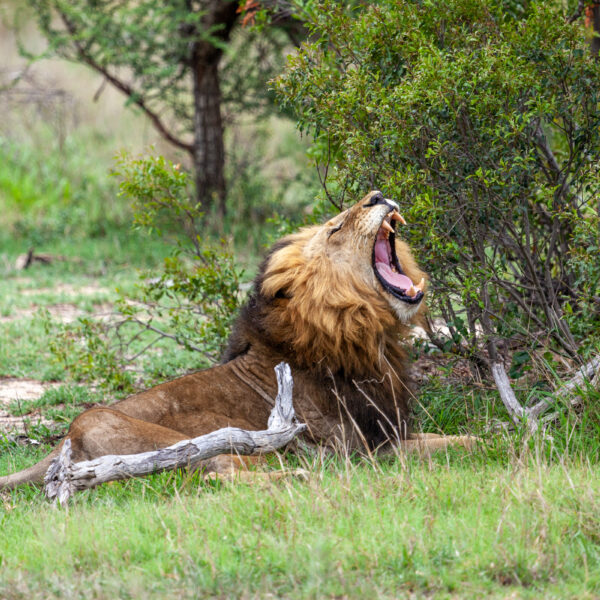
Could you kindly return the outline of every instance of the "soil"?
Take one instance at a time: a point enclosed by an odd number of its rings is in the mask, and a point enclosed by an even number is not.
[[[25,418],[31,424],[36,424],[41,423],[49,426],[52,422],[44,418],[36,411],[22,417],[13,416],[8,412],[8,408],[11,403],[18,400],[33,400],[38,398],[43,394],[45,390],[59,384],[45,383],[29,379],[7,378],[0,378],[0,434],[5,433],[26,433],[27,426],[24,422]]]
[[[103,293],[107,293],[111,292],[108,288],[97,285],[87,285],[79,286],[62,283],[58,283],[51,288],[29,288],[21,290],[19,294],[23,296],[30,296],[53,293],[54,294],[63,294],[73,296],[89,296]]]
[[[57,304],[45,307],[45,308],[54,319],[62,323],[71,323],[84,314],[85,313],[74,305],[65,303]],[[40,307],[32,306],[27,308],[15,309],[13,313],[7,316],[0,317],[0,323],[5,323],[28,317],[33,317],[38,311]]]

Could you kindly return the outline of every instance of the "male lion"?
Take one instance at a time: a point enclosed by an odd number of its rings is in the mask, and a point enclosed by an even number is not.
[[[132,396],[109,407],[89,409],[74,420],[67,435],[71,442],[74,462],[109,454],[132,454],[160,448],[228,426],[252,430],[265,429],[277,390],[274,367],[283,360],[290,364],[294,380],[294,406],[299,419],[307,424],[306,441],[323,445],[344,446],[350,449],[373,449],[392,442],[407,448],[444,448],[450,443],[469,445],[469,438],[432,435],[408,436],[410,386],[407,374],[407,354],[398,343],[424,308],[425,274],[419,270],[407,245],[396,237],[395,225],[403,220],[395,203],[374,190],[354,206],[320,226],[307,227],[277,242],[262,264],[249,299],[235,325],[221,365],[176,379]],[[0,478],[0,489],[41,480],[60,446],[32,468]],[[225,473],[244,464],[234,456],[218,456],[202,465],[210,471]]]

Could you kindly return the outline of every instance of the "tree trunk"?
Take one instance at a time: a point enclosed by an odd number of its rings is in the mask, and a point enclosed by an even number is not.
[[[206,213],[216,204],[219,217],[225,217],[225,199],[226,189],[224,173],[225,154],[224,145],[224,132],[221,113],[221,95],[218,68],[221,51],[213,53],[213,60],[209,63],[194,64],[194,152],[193,156],[197,199]]]
[[[594,57],[598,57],[600,48],[600,2],[592,2],[585,8],[586,20],[586,26],[591,28],[593,33],[590,42],[590,49],[591,53]]]
[[[221,112],[221,94],[219,76],[219,64],[223,53],[222,48],[207,40],[198,39],[193,43],[190,64],[193,80],[194,124],[194,141],[193,156],[197,199],[206,214],[216,204],[218,216],[225,217],[225,201],[226,187],[224,173],[225,155],[223,122]],[[214,28],[213,35],[223,42],[227,42],[238,17],[238,2],[234,0],[205,0],[202,7],[206,13],[202,21],[207,30]]]

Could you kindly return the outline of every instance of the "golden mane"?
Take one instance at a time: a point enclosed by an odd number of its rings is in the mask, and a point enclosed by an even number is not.
[[[265,328],[275,342],[288,345],[300,364],[308,366],[321,362],[334,371],[341,369],[348,373],[359,375],[378,375],[385,371],[384,358],[390,345],[397,346],[398,338],[407,334],[407,327],[398,320],[390,305],[374,285],[369,285],[361,275],[356,273],[351,261],[332,261],[328,255],[326,246],[314,243],[325,224],[307,228],[285,238],[266,261],[259,291],[270,303],[270,309],[265,319]],[[418,281],[426,275],[418,269],[407,245],[396,239],[396,251],[405,272],[413,281]],[[347,252],[352,253],[356,251],[351,242],[346,240]],[[370,255],[363,258],[372,271]],[[411,321],[418,320],[418,314]]]

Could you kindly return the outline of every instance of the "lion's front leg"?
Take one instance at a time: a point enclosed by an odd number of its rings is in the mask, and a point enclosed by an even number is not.
[[[304,469],[283,469],[272,471],[266,471],[258,469],[249,470],[249,466],[258,466],[264,462],[264,458],[260,456],[254,456],[220,455],[202,462],[203,466],[208,472],[204,479],[213,480],[219,480],[234,483],[238,482],[252,484],[274,481],[289,477],[300,477],[304,479],[308,478],[309,473]]]
[[[447,436],[430,433],[419,433],[415,434],[410,434],[407,439],[402,441],[401,446],[402,450],[412,453],[427,454],[452,447],[463,447],[470,450],[474,449],[477,444],[481,442],[480,438],[474,436],[464,435],[453,435]]]

